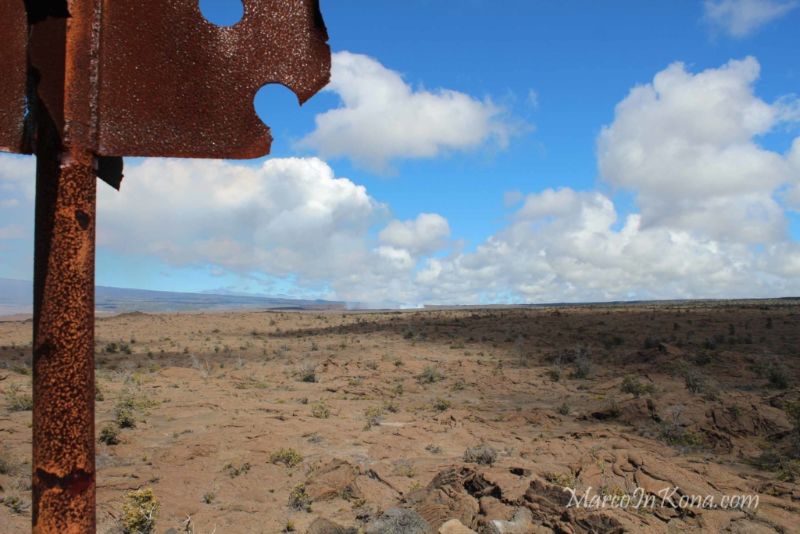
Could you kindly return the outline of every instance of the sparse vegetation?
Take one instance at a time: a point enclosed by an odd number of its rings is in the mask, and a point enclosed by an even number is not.
[[[556,366],[549,368],[547,374],[547,375],[552,381],[557,382],[560,380],[562,373],[561,368]]]
[[[649,383],[644,383],[629,375],[624,378],[620,388],[623,393],[628,393],[633,395],[637,398],[644,394],[650,394],[654,392],[654,386]]]
[[[95,382],[95,401],[104,401],[105,399],[104,391],[98,379]]]
[[[442,449],[440,446],[432,444],[428,444],[427,446],[426,444],[425,450],[433,454],[440,454],[442,453]]]
[[[553,472],[544,474],[544,479],[553,484],[555,484],[563,488],[575,488],[577,483],[577,478],[574,472],[562,473],[551,473]]]
[[[497,459],[498,455],[498,451],[489,445],[482,444],[477,446],[468,448],[466,450],[463,458],[465,462],[471,463],[475,463],[483,465],[492,465]]]
[[[308,362],[306,362],[299,367],[297,373],[298,379],[303,382],[310,383],[314,383],[317,381],[316,372],[316,366]]]
[[[687,450],[703,448],[707,445],[706,438],[701,434],[685,427],[680,421],[683,410],[683,406],[673,406],[671,412],[671,419],[660,422],[659,433],[660,438],[669,445]]]
[[[417,381],[421,384],[431,384],[443,380],[444,376],[440,372],[439,370],[431,366],[427,366],[417,377]]]
[[[383,415],[383,408],[378,406],[373,406],[366,409],[364,413],[364,417],[366,421],[364,429],[368,430],[373,427],[379,425],[382,419]]]
[[[7,475],[12,474],[15,468],[16,463],[11,458],[10,454],[5,450],[0,450],[0,475]]]
[[[115,421],[119,428],[136,428],[136,421],[131,407],[124,403],[119,403],[115,409]]]
[[[322,419],[326,419],[330,417],[330,409],[323,401],[319,401],[312,404],[311,409],[311,413],[313,417]]]
[[[706,441],[702,435],[696,432],[687,429],[681,426],[670,423],[662,423],[660,431],[660,437],[668,444],[675,447],[691,449],[701,448],[706,445]]]
[[[795,459],[800,459],[800,400],[787,404],[785,410],[793,426],[790,433],[789,438],[790,447],[789,454]]]
[[[591,363],[588,357],[584,352],[574,360],[574,368],[570,375],[570,378],[577,379],[585,379],[589,377],[591,373]]]
[[[445,411],[451,407],[451,402],[445,399],[438,398],[434,401],[433,408],[437,411]]]
[[[128,343],[120,342],[110,342],[105,346],[104,351],[109,354],[123,353],[124,354],[129,355],[132,353],[132,349]]]
[[[17,514],[22,514],[26,512],[30,508],[30,504],[25,501],[17,495],[8,495],[4,497],[0,497],[0,502],[9,509],[12,513]]]
[[[270,454],[269,462],[275,464],[282,464],[289,468],[294,467],[303,461],[302,455],[292,448],[282,448]]]
[[[294,486],[290,492],[288,502],[290,508],[300,511],[310,512],[312,502],[306,491],[304,484],[299,484]]]
[[[416,470],[412,462],[406,459],[398,459],[393,464],[393,473],[398,476],[402,476],[412,478],[416,475]]]
[[[771,365],[767,373],[767,378],[770,386],[776,389],[784,390],[790,388],[790,376],[788,370],[782,365]]]
[[[111,317],[97,320],[97,470],[135,476],[125,484],[105,485],[103,503],[119,503],[110,512],[120,524],[127,491],[150,485],[161,501],[185,491],[185,498],[162,508],[153,532],[210,532],[221,529],[305,532],[317,515],[343,523],[345,531],[370,530],[385,510],[393,485],[402,507],[430,495],[431,481],[448,483],[452,475],[462,480],[454,487],[465,499],[489,496],[505,501],[509,484],[555,496],[563,486],[594,489],[599,495],[619,496],[627,488],[618,471],[634,483],[648,467],[664,481],[678,485],[700,471],[710,486],[747,488],[771,498],[775,506],[758,508],[765,521],[791,532],[785,512],[792,504],[792,490],[800,480],[800,363],[792,351],[800,342],[800,309],[794,300],[772,306],[773,330],[763,329],[767,314],[753,303],[679,303],[660,306],[622,305],[385,311],[380,313],[324,313],[327,325],[313,313],[249,312]],[[19,346],[0,348],[0,416],[9,433],[0,446],[0,530],[21,531],[30,523],[30,412],[9,413],[9,394],[30,395],[31,349],[19,343],[29,326],[0,322],[0,338],[8,331]],[[536,520],[575,528],[571,518],[542,507]],[[478,501],[475,531],[486,525],[496,503]],[[186,466],[191,486],[167,468],[165,462]],[[137,358],[126,356],[118,344],[135,336]],[[696,527],[699,515],[672,518]],[[330,482],[331,501],[318,505]],[[117,343],[116,353],[104,352],[110,339]],[[98,530],[108,531],[108,515],[103,515]],[[240,503],[244,490],[261,493]],[[372,491],[385,481],[385,494]],[[237,526],[224,522],[233,512]]]
[[[690,392],[696,394],[701,392],[705,389],[706,385],[706,380],[704,376],[700,373],[691,369],[687,369],[684,373],[684,379],[686,387]]]
[[[606,412],[609,418],[614,419],[618,418],[622,414],[621,409],[616,399],[612,399],[609,403],[607,409],[606,407]]]
[[[8,410],[13,412],[24,411],[31,411],[33,408],[33,401],[32,397],[29,393],[23,392],[21,386],[18,384],[14,384],[9,386],[5,394],[5,398],[8,406]]]
[[[223,472],[227,473],[231,478],[235,478],[239,476],[247,473],[252,467],[250,463],[246,462],[238,466],[231,463],[227,463],[223,468]]]
[[[100,442],[110,446],[116,445],[120,443],[119,428],[116,424],[112,423],[107,423],[102,427],[99,438]]]

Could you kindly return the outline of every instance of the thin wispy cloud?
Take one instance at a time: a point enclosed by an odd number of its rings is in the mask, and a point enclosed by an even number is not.
[[[726,33],[733,37],[741,38],[752,34],[768,24],[786,15],[800,5],[797,0],[705,0],[704,5],[704,17],[713,27]]]

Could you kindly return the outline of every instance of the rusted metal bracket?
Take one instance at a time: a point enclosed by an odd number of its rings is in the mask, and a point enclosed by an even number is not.
[[[243,0],[244,18],[232,27],[218,27],[203,19],[197,0],[0,0],[0,35],[4,43],[0,53],[0,151],[37,155],[37,183],[34,280],[33,532],[38,533],[87,533],[95,531],[94,402],[94,289],[96,177],[119,188],[123,156],[250,158],[265,155],[270,150],[270,131],[256,116],[252,99],[264,84],[279,83],[295,91],[301,104],[324,86],[330,77],[330,51],[317,0]]]
[[[0,51],[0,100],[0,151],[23,153],[31,153],[30,147],[25,141],[25,129],[27,110],[27,80],[28,74],[27,61],[27,36],[28,32],[27,13],[23,1],[4,1],[0,6],[0,35],[5,43]]]

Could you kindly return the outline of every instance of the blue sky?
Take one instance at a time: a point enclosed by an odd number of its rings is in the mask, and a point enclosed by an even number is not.
[[[537,302],[657,298],[777,296],[800,293],[800,218],[800,143],[792,145],[800,133],[800,68],[797,64],[800,7],[796,1],[763,0],[667,1],[558,1],[323,0],[321,4],[334,54],[334,83],[300,109],[286,88],[267,86],[256,97],[256,109],[275,137],[271,156],[259,161],[204,164],[190,161],[129,160],[123,190],[116,194],[100,183],[97,283],[115,286],[194,291],[219,289],[409,305],[438,302]],[[0,169],[0,277],[31,278],[32,223],[30,162],[2,155]],[[210,20],[231,23],[237,14],[230,0],[206,0],[200,4]],[[145,214],[131,212],[140,203],[149,204]],[[182,191],[188,182],[204,193]]]

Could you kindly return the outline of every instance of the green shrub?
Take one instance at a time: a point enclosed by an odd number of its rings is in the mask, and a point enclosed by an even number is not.
[[[133,412],[129,407],[123,405],[123,406],[118,405],[115,410],[115,420],[119,428],[136,428],[136,421],[134,417]]]
[[[304,484],[295,485],[290,492],[288,502],[289,506],[294,510],[310,512],[311,510],[311,499],[306,492]]]
[[[223,471],[227,473],[231,478],[235,478],[243,474],[246,474],[251,468],[251,463],[246,462],[238,467],[234,466],[232,463],[228,463],[223,467]]]
[[[427,366],[417,377],[417,381],[421,384],[429,384],[437,382],[443,380],[444,376],[436,368],[431,366]]]
[[[104,443],[110,446],[116,445],[120,443],[119,434],[119,428],[116,424],[108,423],[102,429],[100,433],[99,440],[102,443]]]
[[[616,399],[612,399],[609,404],[607,410],[608,417],[614,419],[618,418],[622,414],[621,409]]]
[[[561,373],[561,368],[556,366],[551,368],[546,372],[548,376],[552,381],[557,382],[560,380],[562,372]]]
[[[288,467],[293,467],[299,464],[303,461],[302,455],[292,448],[281,448],[270,455],[269,462],[275,464],[282,464]]]
[[[483,444],[473,447],[467,448],[464,454],[464,461],[470,463],[475,463],[483,465],[491,465],[497,460],[498,454],[497,450],[490,446]]]
[[[313,417],[318,418],[326,419],[330,417],[330,410],[326,404],[322,400],[313,404],[311,408],[311,413]]]
[[[298,377],[300,381],[308,383],[315,383],[317,380],[315,372],[315,366],[309,363],[307,363],[300,366],[298,370]]]
[[[684,379],[686,387],[691,393],[700,393],[705,389],[706,385],[706,380],[704,376],[697,372],[691,369],[687,369],[684,374]]]
[[[144,488],[127,493],[125,502],[123,505],[121,521],[124,534],[150,534],[154,531],[157,514],[160,505],[151,488]]]
[[[648,394],[654,392],[654,385],[647,383],[643,383],[631,376],[626,376],[623,380],[620,388],[623,393],[629,393],[633,395],[637,398],[644,394]]]
[[[442,449],[440,446],[432,444],[428,444],[425,448],[425,450],[433,454],[440,454],[442,453]]]
[[[787,369],[782,365],[772,365],[767,373],[767,378],[771,387],[777,389],[788,389],[790,385],[789,374]]]
[[[18,514],[22,514],[31,506],[23,500],[18,496],[14,495],[10,495],[6,497],[1,499],[0,498],[0,503],[4,504],[12,513]]]
[[[574,379],[584,379],[588,378],[591,373],[591,363],[588,357],[582,356],[575,359],[575,367],[571,373],[570,377]]]
[[[100,384],[98,380],[95,383],[95,401],[103,401],[105,400],[104,393],[103,389]]]
[[[374,426],[379,425],[383,415],[383,408],[378,406],[374,406],[366,409],[364,413],[364,416],[366,420],[365,430],[368,430]]]
[[[577,482],[577,478],[575,473],[571,472],[567,473],[557,473],[549,472],[544,475],[545,480],[553,484],[555,484],[564,488],[575,488]]]
[[[433,405],[433,406],[436,411],[445,411],[451,407],[451,402],[445,399],[437,398]]]

